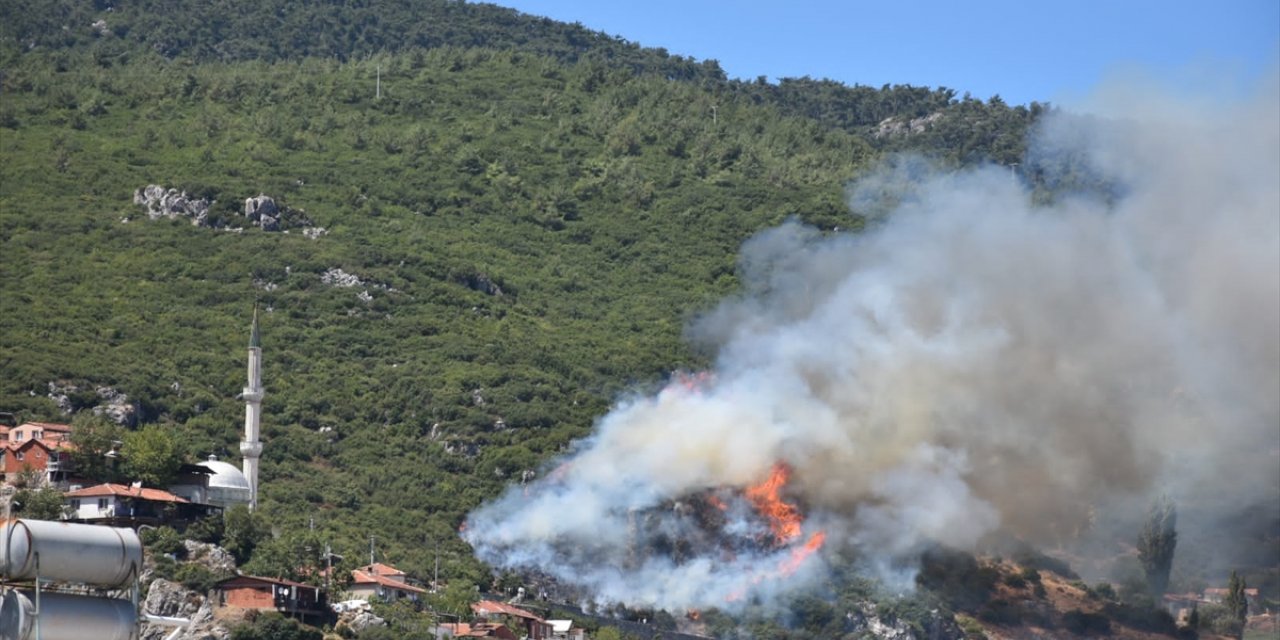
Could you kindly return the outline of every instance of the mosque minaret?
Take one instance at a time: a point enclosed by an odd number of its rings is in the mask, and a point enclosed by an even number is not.
[[[259,439],[260,433],[261,401],[264,395],[261,377],[261,353],[257,312],[255,307],[252,323],[248,354],[247,384],[242,395],[246,405],[244,437],[240,444],[240,450],[243,460],[243,473],[249,485],[250,493],[249,510],[256,509],[258,498],[258,464],[262,449],[262,445]]]

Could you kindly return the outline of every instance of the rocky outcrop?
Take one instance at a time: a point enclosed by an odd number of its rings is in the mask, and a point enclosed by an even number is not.
[[[504,296],[504,290],[486,274],[482,273],[471,273],[459,278],[460,283],[475,291],[496,297],[500,297]]]
[[[365,283],[358,276],[345,272],[342,268],[331,268],[321,275],[321,280],[324,284],[337,287],[354,287],[361,286]]]
[[[134,203],[146,207],[148,217],[153,220],[163,217],[172,218],[189,218],[192,224],[198,226],[207,226],[208,214],[212,203],[209,199],[191,197],[184,191],[152,184],[134,191]]]
[[[195,198],[182,191],[153,184],[134,191],[134,203],[146,207],[148,218],[154,220],[162,217],[190,219],[193,226],[218,227],[231,232],[242,232],[242,227],[236,225],[234,215],[227,217],[225,211],[219,216],[210,217],[210,209],[214,202],[206,198]],[[249,225],[259,227],[265,231],[289,233],[289,229],[299,229],[304,236],[310,239],[316,239],[328,233],[326,229],[314,225],[304,210],[291,208],[278,203],[275,198],[264,193],[244,200],[243,216]],[[121,222],[128,222],[130,218],[124,217]]]
[[[304,236],[310,239],[316,239],[328,233],[324,228],[315,226],[302,209],[295,209],[279,205],[273,197],[263,194],[245,199],[243,213],[245,217],[252,225],[257,226],[266,231],[282,231],[287,233],[289,229],[300,228]]]
[[[201,565],[218,575],[233,575],[236,571],[236,563],[234,558],[228,551],[214,544],[188,540],[183,541],[186,551],[186,561]]]
[[[928,130],[931,125],[943,117],[941,112],[936,112],[926,116],[910,119],[906,119],[896,116],[887,118],[879,123],[873,135],[877,138],[892,136],[920,134]]]
[[[104,416],[120,425],[131,426],[136,424],[138,408],[136,404],[130,401],[129,397],[125,394],[107,386],[99,386],[94,390],[98,397],[103,400],[102,404],[94,406],[92,410],[95,415]]]
[[[47,397],[56,405],[62,414],[71,414],[75,408],[71,398],[71,395],[79,391],[78,387],[69,383],[51,381],[47,383],[48,389]]]
[[[134,426],[138,419],[138,405],[130,400],[127,395],[111,387],[103,385],[96,386],[92,396],[82,392],[82,387],[78,384],[67,381],[51,381],[47,383],[48,389],[47,397],[54,402],[64,415],[88,408],[96,415],[104,416],[122,426]]]
[[[886,612],[881,612],[875,604],[870,602],[864,602],[845,614],[845,632],[862,637],[867,637],[885,640],[963,640],[966,636],[951,616],[944,615],[936,610],[932,611],[929,618],[919,622],[919,626],[913,625]]]
[[[342,614],[335,628],[336,630],[344,627],[350,630],[353,634],[357,636],[366,629],[375,626],[382,626],[386,625],[386,621],[367,610],[358,610]]]
[[[263,194],[245,199],[244,214],[249,221],[267,231],[279,231],[279,224],[280,210],[272,197]]]
[[[151,582],[143,608],[144,613],[156,616],[187,619],[190,624],[173,640],[228,640],[232,634],[229,629],[214,617],[213,604],[206,596],[187,589],[180,584],[161,579]],[[168,637],[173,631],[172,627],[151,624],[145,621],[141,626],[140,640],[160,640]]]

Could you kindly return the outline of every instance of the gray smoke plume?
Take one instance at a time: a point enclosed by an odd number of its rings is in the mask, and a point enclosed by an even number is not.
[[[692,325],[689,336],[718,353],[712,379],[621,402],[555,473],[527,488],[517,488],[471,515],[464,535],[482,559],[498,567],[535,568],[606,601],[674,610],[726,606],[795,589],[822,573],[822,553],[782,568],[818,530],[825,531],[827,548],[852,549],[872,567],[892,565],[934,542],[969,550],[998,528],[1039,544],[1070,544],[1117,510],[1164,492],[1191,503],[1229,497],[1240,506],[1275,496],[1280,408],[1280,85],[1275,74],[1251,102],[1204,111],[1149,106],[1100,118],[1055,114],[1037,130],[1027,163],[1068,168],[1061,180],[1094,187],[1044,203],[1004,167],[925,175],[901,193],[901,170],[865,177],[851,192],[856,207],[870,194],[896,190],[897,208],[870,232],[832,235],[793,222],[762,233],[743,245],[740,270],[744,291]],[[784,495],[807,514],[803,534],[784,544],[762,543],[761,522],[735,490],[762,481],[779,461],[794,470]],[[727,502],[715,526],[705,524],[708,491]],[[1237,469],[1259,469],[1256,479],[1242,481]]]

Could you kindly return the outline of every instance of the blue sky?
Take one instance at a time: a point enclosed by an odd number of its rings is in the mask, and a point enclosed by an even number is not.
[[[494,0],[524,12],[582,24],[586,27],[681,55],[718,60],[731,78],[821,77],[877,87],[887,83],[948,87],[984,99],[998,93],[1008,103],[1047,101],[1062,105],[1075,104],[1102,80],[1141,73],[1172,90],[1244,91],[1275,66],[1280,55],[1280,0],[1078,0],[1060,3],[1028,0]]]

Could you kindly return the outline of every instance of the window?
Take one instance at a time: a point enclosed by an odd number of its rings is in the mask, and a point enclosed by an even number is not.
[[[33,437],[36,439],[42,439],[43,437],[43,432],[41,431],[35,431]]]
[[[109,499],[104,497],[98,499],[98,507],[99,511],[108,509]]]
[[[15,454],[16,459],[20,461],[24,460],[25,452],[20,451]]]
[[[80,499],[72,499],[70,505],[73,510],[79,510],[81,506],[81,502]]]

